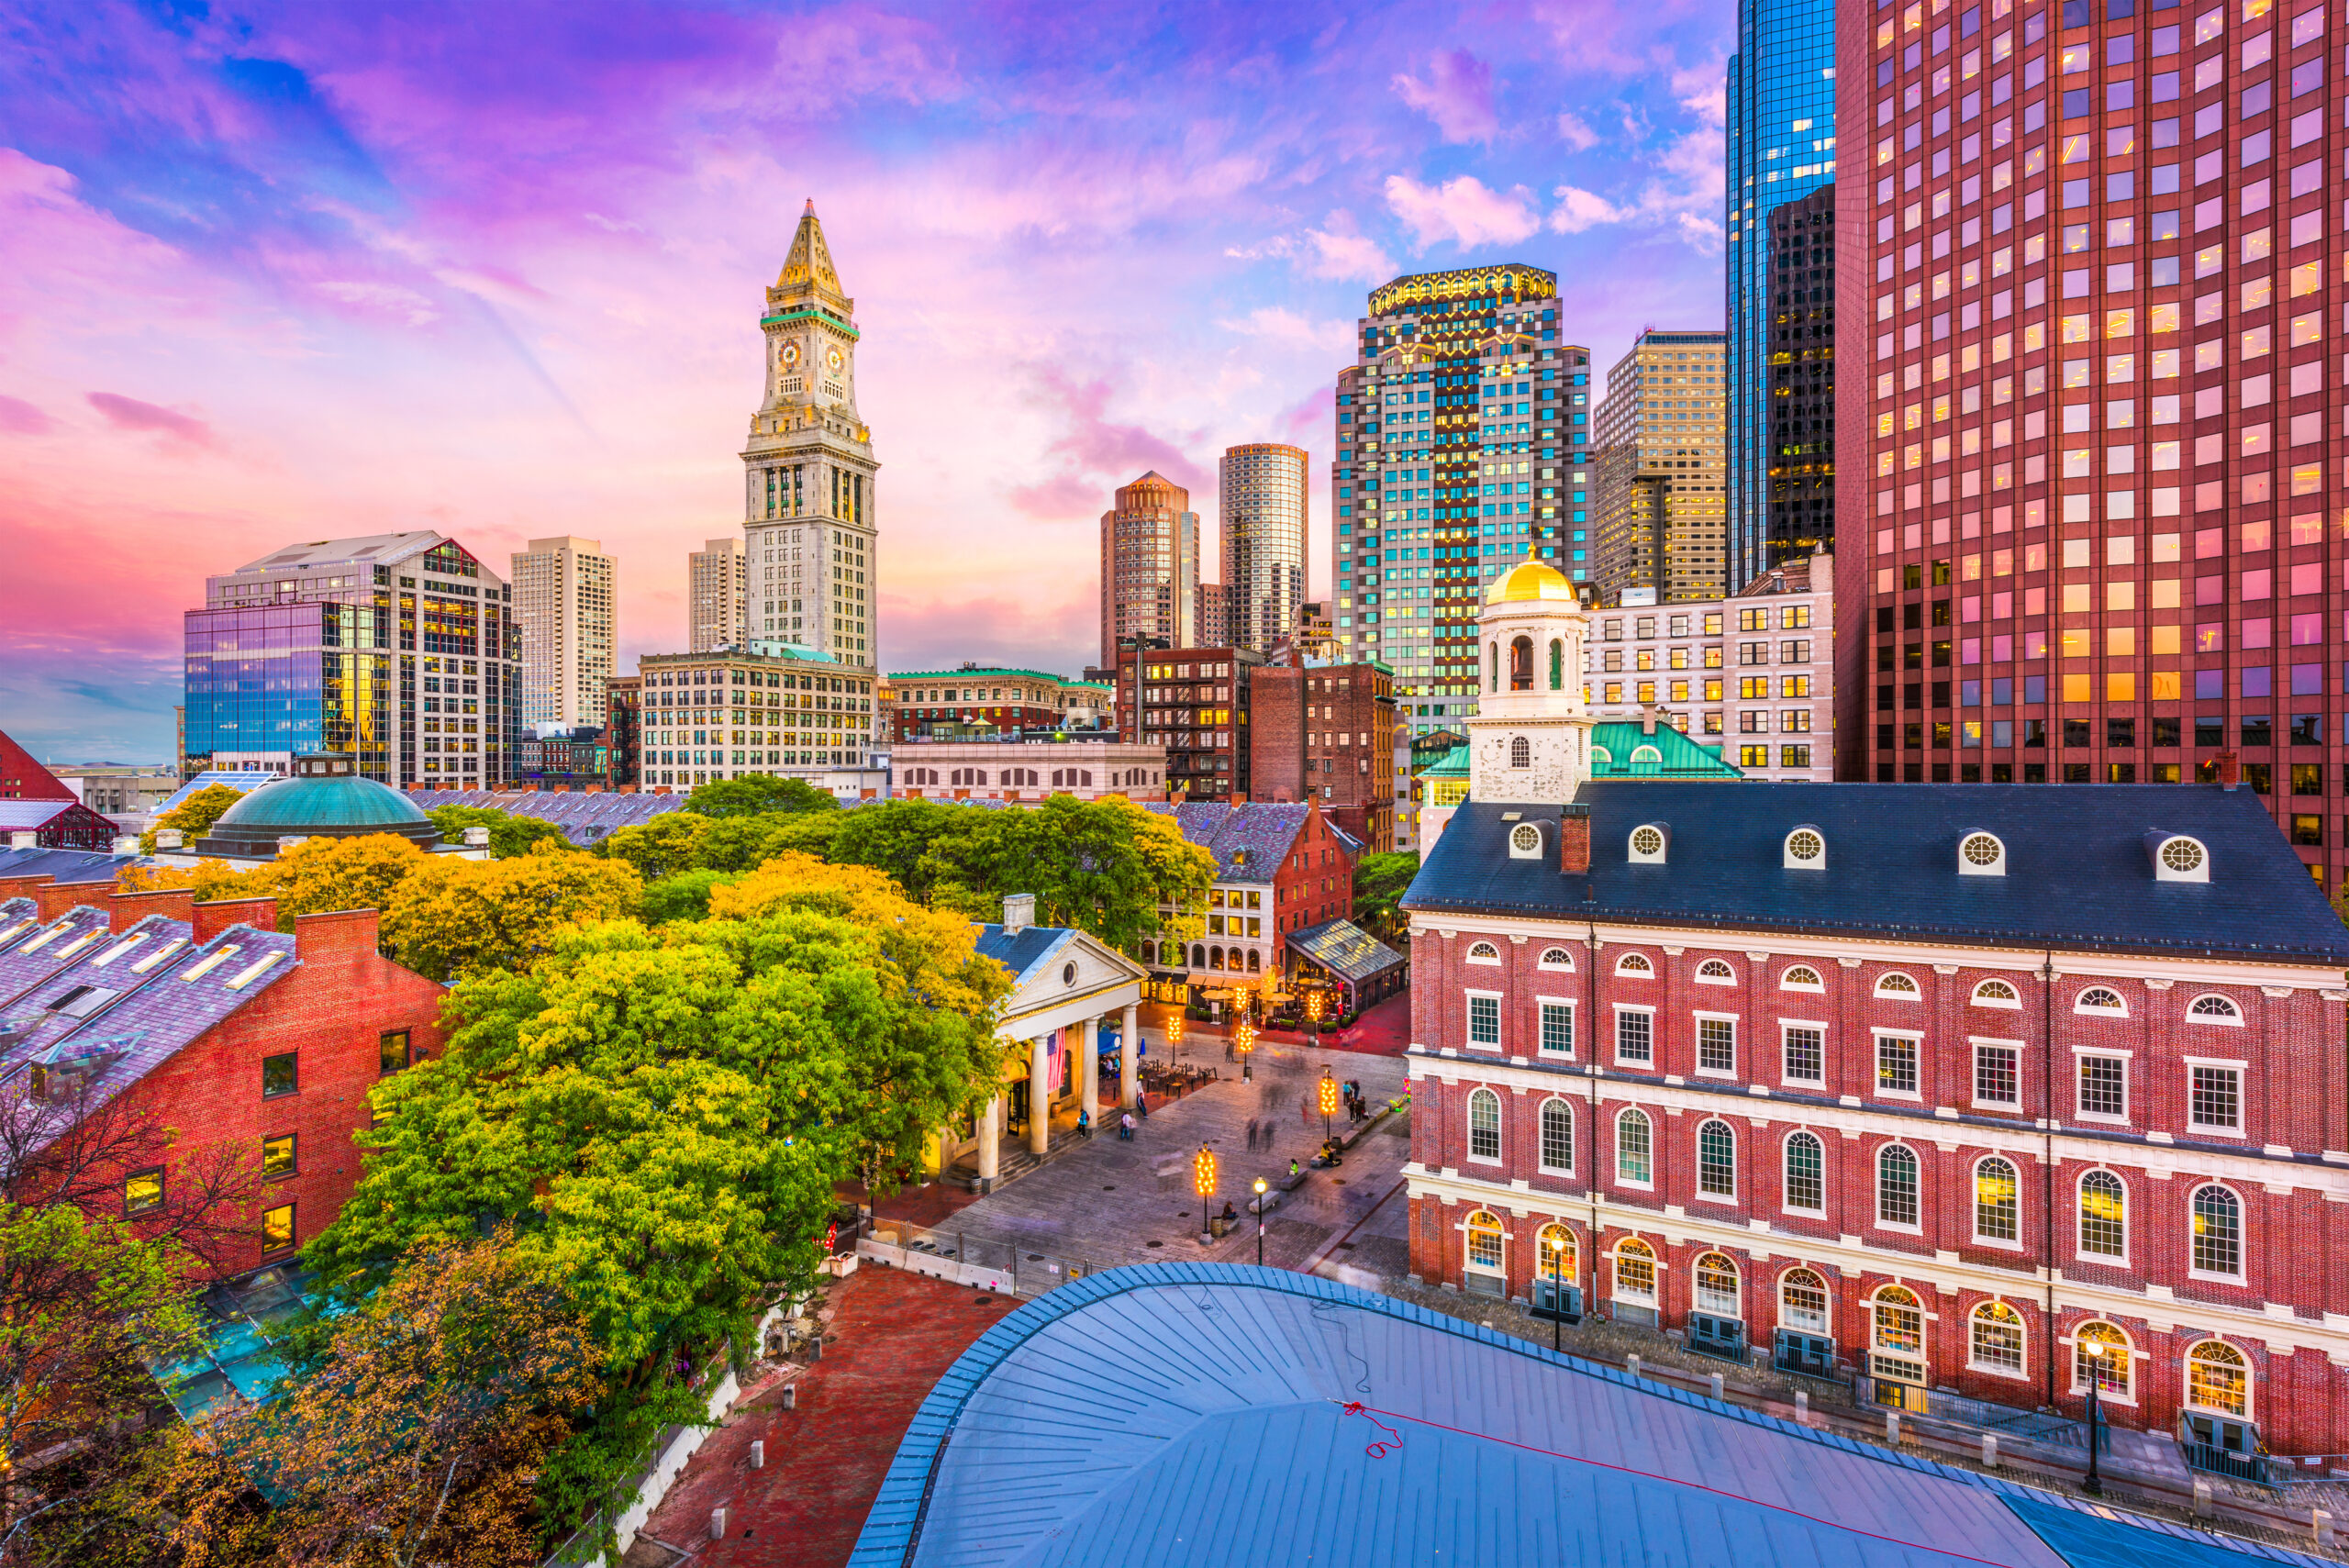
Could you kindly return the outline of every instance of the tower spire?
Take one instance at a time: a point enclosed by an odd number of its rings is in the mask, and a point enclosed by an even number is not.
[[[809,289],[833,302],[845,303],[844,292],[831,259],[812,198],[807,199],[776,286],[779,290]]]

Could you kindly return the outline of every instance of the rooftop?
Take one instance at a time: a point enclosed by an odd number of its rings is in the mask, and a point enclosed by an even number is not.
[[[1216,857],[1218,883],[1269,883],[1313,809],[1308,804],[1248,802],[1236,804],[1197,803],[1143,804],[1141,809],[1173,817],[1188,842],[1208,850]],[[1330,829],[1351,845],[1353,841],[1330,823]]]
[[[587,846],[622,827],[642,825],[662,815],[685,808],[685,795],[670,795],[537,791],[444,790],[409,792],[408,798],[425,812],[449,805],[492,807],[516,816],[551,822],[562,828],[573,845]]]

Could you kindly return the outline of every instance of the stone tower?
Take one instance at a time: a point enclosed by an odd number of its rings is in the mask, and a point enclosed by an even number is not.
[[[1592,725],[1585,695],[1584,656],[1589,620],[1570,581],[1554,568],[1530,558],[1492,582],[1479,618],[1480,693],[1476,716],[1467,720],[1471,799],[1482,803],[1562,805],[1571,802],[1588,773]]]

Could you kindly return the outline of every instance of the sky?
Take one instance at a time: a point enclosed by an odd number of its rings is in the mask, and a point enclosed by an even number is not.
[[[618,556],[620,660],[685,648],[686,555],[740,528],[740,451],[762,389],[758,316],[810,198],[861,325],[858,401],[879,458],[879,660],[885,672],[994,662],[1071,673],[1097,660],[1097,520],[1116,486],[1152,468],[1187,486],[1212,541],[1216,455],[1241,441],[1290,440],[1311,453],[1312,592],[1327,587],[1334,383],[1368,290],[1401,273],[1516,260],[1558,273],[1565,333],[1609,365],[1642,328],[1720,326],[1723,77],[1734,24],[1729,0],[1531,0],[1518,4],[972,4],[946,6],[22,4],[0,0],[0,728],[56,762],[169,760],[184,610],[202,605],[203,580],[292,542],[431,527],[452,535],[499,571],[528,538],[578,534]]]

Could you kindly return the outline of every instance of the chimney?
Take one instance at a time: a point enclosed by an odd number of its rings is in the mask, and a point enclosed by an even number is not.
[[[1581,804],[1568,804],[1562,807],[1559,840],[1561,874],[1587,875],[1591,866],[1590,806]]]
[[[138,892],[117,892],[108,900],[111,930],[123,931],[150,915],[161,915],[173,919],[193,922],[194,891],[187,887]]]
[[[1007,937],[1018,934],[1034,925],[1035,912],[1035,896],[1032,893],[1006,895],[1003,902],[1002,930]]]
[[[2236,790],[2241,784],[2241,764],[2239,752],[2234,751],[2221,751],[2216,758],[2218,778],[2223,789],[2230,792]]]
[[[262,930],[274,930],[277,917],[276,900],[273,897],[221,900],[195,904],[192,908],[193,940],[200,946],[228,928],[242,923]]]
[[[371,908],[298,915],[294,922],[297,958],[305,963],[342,962],[374,955],[377,950],[379,912]]]
[[[486,848],[490,839],[490,832],[488,827],[476,825],[463,829],[462,841],[467,848]]]
[[[1644,735],[1652,737],[1656,733],[1657,709],[1652,705],[1643,705],[1642,710],[1642,728]]]
[[[99,897],[93,884],[58,884],[51,882],[32,891],[39,918],[45,923],[53,921],[79,906],[97,903]]]
[[[138,835],[120,835],[114,840],[111,853],[117,856],[137,856],[140,851],[140,842]]]
[[[16,850],[30,850],[39,848],[37,829],[18,829],[11,832],[9,847]]]

